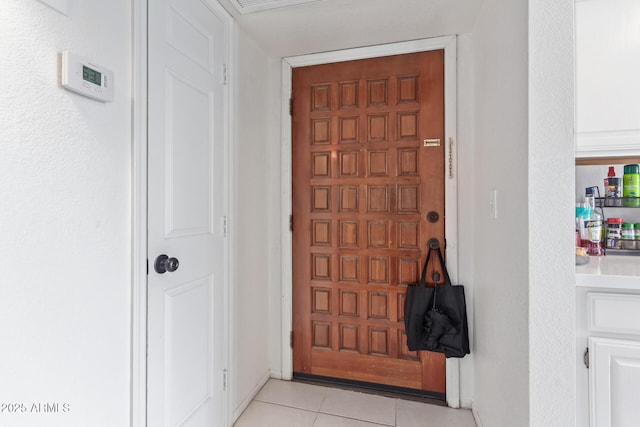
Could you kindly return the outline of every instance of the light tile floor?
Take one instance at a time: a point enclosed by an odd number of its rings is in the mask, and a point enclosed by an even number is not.
[[[234,425],[236,427],[371,427],[476,427],[471,411],[464,409],[456,409],[425,403],[381,396],[365,393],[296,382],[282,381],[270,379]]]

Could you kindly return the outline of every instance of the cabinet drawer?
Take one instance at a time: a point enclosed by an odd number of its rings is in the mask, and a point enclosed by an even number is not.
[[[589,331],[636,335],[640,335],[640,295],[609,294],[605,293],[587,293],[587,300],[588,324]]]

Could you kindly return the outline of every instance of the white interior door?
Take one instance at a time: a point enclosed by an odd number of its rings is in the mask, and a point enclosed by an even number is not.
[[[227,52],[229,17],[214,0],[154,0],[148,2],[148,272],[147,414],[148,426],[216,426],[224,424],[224,343],[225,248],[224,221],[225,209],[225,105],[227,101],[224,78]],[[159,255],[167,255],[168,261],[156,268],[155,263]]]

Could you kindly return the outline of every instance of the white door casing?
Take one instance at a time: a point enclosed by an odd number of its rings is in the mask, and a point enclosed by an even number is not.
[[[148,141],[147,182],[148,193],[147,246],[149,269],[147,284],[147,322],[146,422],[148,426],[198,426],[226,425],[225,367],[228,359],[227,308],[228,282],[226,224],[228,190],[227,152],[229,91],[225,81],[229,52],[231,19],[217,2],[205,0],[156,0],[148,2],[147,117],[148,121],[147,136]],[[154,261],[161,253],[179,259],[177,271],[161,274],[154,271]]]

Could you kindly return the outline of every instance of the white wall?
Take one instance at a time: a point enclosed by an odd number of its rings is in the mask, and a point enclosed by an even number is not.
[[[504,426],[515,427],[529,425],[528,318],[528,233],[527,121],[527,0],[487,0],[479,16],[473,33],[474,49],[474,154],[473,187],[469,193],[473,199],[474,229],[474,264],[474,399],[473,406],[484,426],[497,427]],[[490,191],[497,190],[497,219],[491,218],[489,206]]]
[[[3,0],[0,4],[0,80],[2,84],[0,111],[0,254],[4,266],[0,279],[0,379],[0,402],[25,404],[26,413],[16,414],[0,413],[0,425],[23,426],[126,426],[129,418],[131,251],[130,247],[131,149],[131,4],[125,0],[102,2],[69,1],[67,17],[34,0]],[[111,68],[115,73],[115,101],[104,104],[68,92],[58,86],[58,53],[65,48]],[[31,413],[33,403],[59,404],[57,413]],[[70,410],[63,412],[65,402]]]
[[[529,183],[529,340],[529,406],[531,426],[557,427],[574,426],[576,422],[575,332],[576,328],[574,231],[574,149],[574,84],[574,0],[538,0],[529,2],[529,95],[529,145],[528,149]]]
[[[279,93],[279,61],[270,60],[255,43],[240,30],[237,37],[236,90],[234,158],[234,187],[233,205],[235,222],[233,228],[235,266],[234,270],[233,371],[233,419],[237,418],[273,370],[277,373],[280,369],[281,268],[280,247],[280,194]]]
[[[575,426],[575,315],[572,225],[574,193],[574,140],[573,1],[487,0],[473,33],[475,57],[474,72],[475,183],[474,300],[474,408],[483,426]],[[489,192],[494,189],[498,192],[498,218],[489,218]]]
[[[458,73],[457,94],[457,130],[458,134],[457,149],[457,165],[456,172],[458,195],[458,283],[465,286],[465,295],[470,329],[469,336],[472,349],[471,353],[460,360],[460,403],[462,407],[470,408],[472,404],[474,388],[474,329],[474,269],[475,259],[474,252],[476,208],[474,200],[475,158],[473,109],[474,99],[474,64],[473,37],[470,33],[458,36],[457,55],[457,69]]]

